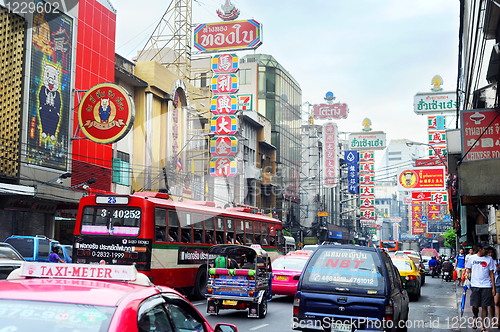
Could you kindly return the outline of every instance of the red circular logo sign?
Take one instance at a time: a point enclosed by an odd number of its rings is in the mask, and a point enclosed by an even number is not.
[[[111,83],[102,83],[91,88],[84,96],[80,103],[78,111],[78,116],[80,128],[87,138],[95,142],[105,144],[116,142],[123,138],[128,132],[133,124],[135,114],[134,105],[127,91],[118,85]]]
[[[480,263],[482,267],[486,267],[487,266],[487,262],[483,261],[480,262],[482,263]]]

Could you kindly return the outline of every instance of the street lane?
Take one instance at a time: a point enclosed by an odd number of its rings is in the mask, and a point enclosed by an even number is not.
[[[426,279],[426,284],[422,287],[421,296],[418,301],[410,301],[410,309],[408,331],[411,332],[454,331],[458,331],[456,324],[457,320],[456,286],[454,282],[444,282],[440,279],[428,277]],[[192,302],[196,307],[206,318],[213,326],[218,322],[222,322],[234,324],[238,327],[238,332],[253,331],[271,331],[275,332],[292,331],[291,327],[292,319],[292,307],[293,297],[288,297],[276,296],[269,304],[267,317],[263,319],[247,318],[247,311],[227,310],[221,310],[218,316],[213,316],[206,314],[206,300]]]

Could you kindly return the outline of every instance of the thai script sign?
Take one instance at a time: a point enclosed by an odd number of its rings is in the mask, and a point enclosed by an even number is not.
[[[358,166],[359,156],[357,151],[352,151],[348,150],[350,151],[345,151],[344,155],[344,159],[347,165],[348,173],[348,193],[355,194],[359,193],[359,174],[358,170],[359,170]]]
[[[427,190],[439,190],[446,189],[445,180],[445,167],[417,167],[419,168],[407,169],[398,169],[398,185],[399,189],[404,191]]]
[[[462,124],[461,128],[462,136],[462,150],[465,155],[464,161],[468,161],[489,159],[500,158],[500,119],[499,112],[493,109],[481,109],[479,110],[464,111],[461,118]]]
[[[443,166],[443,162],[441,159],[437,158],[434,158],[430,159],[416,159],[415,161],[415,165],[416,167],[425,166]],[[445,160],[445,164],[447,167],[447,163]]]
[[[348,148],[352,150],[380,150],[385,149],[386,145],[386,134],[383,132],[364,132],[362,133],[351,133],[349,136],[349,144]]]
[[[237,144],[238,142],[236,137],[232,136],[218,136],[212,138],[210,142],[210,154],[218,156],[234,156],[237,152]]]
[[[337,103],[333,104],[317,104],[313,105],[313,119],[343,119],[347,118],[349,112],[347,104],[343,103]]]
[[[442,92],[440,93],[417,93],[414,98],[414,112],[419,115],[426,114],[438,113],[447,112],[452,112],[456,111],[457,106],[456,97],[456,92]]]
[[[213,76],[211,80],[211,88],[214,94],[229,93],[234,93],[239,90],[238,81],[238,76],[235,74],[219,74]]]
[[[238,130],[238,119],[236,115],[217,115],[212,117],[211,122],[211,132],[215,133],[218,135],[234,135]]]
[[[214,73],[233,73],[238,71],[239,67],[238,56],[235,54],[222,54],[213,56],[212,61],[212,68],[211,68]]]
[[[134,105],[127,91],[118,85],[111,83],[101,83],[91,88],[84,96],[80,103],[78,111],[78,117],[80,128],[87,138],[95,142],[105,144],[112,143],[118,141],[124,137],[132,127],[135,115]]]
[[[323,135],[324,157],[324,183],[325,187],[331,187],[335,185],[338,176],[339,162],[337,154],[338,154],[338,130],[336,124],[331,122],[324,124],[323,129],[324,137]]]
[[[236,159],[231,157],[230,158],[222,157],[217,158],[212,158],[210,161],[210,174],[215,177],[231,177],[236,175],[237,171],[237,164]]]
[[[235,95],[217,95],[211,98],[211,112],[214,114],[232,114],[237,112],[237,99]]]
[[[225,22],[201,24],[197,26],[194,32],[194,47],[203,52],[224,51],[230,50],[255,49],[262,44],[262,25],[256,21],[252,19],[249,20]]]

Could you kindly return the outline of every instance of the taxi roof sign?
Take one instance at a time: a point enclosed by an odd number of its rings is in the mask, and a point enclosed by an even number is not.
[[[137,271],[134,265],[108,265],[86,264],[66,264],[50,263],[28,262],[24,262],[20,269],[20,276],[25,277],[54,278],[81,279],[110,280],[133,281],[137,280]]]

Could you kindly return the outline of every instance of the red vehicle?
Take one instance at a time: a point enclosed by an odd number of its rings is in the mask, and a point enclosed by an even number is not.
[[[11,273],[7,280],[0,281],[0,319],[3,329],[10,331],[65,331],[98,332],[107,331],[112,332],[181,331],[199,331],[216,332],[228,331],[237,332],[235,325],[217,324],[214,329],[188,300],[171,288],[153,285],[145,275],[137,272],[134,266],[65,264],[24,262],[22,267]]]
[[[386,250],[387,251],[398,251],[402,250],[402,242],[389,240],[390,241],[380,241],[380,243],[379,247]]]
[[[291,252],[286,255],[280,256],[273,260],[271,264],[273,271],[273,279],[271,287],[273,295],[279,295],[294,296],[297,291],[297,286],[302,270],[310,256],[315,251],[309,250],[300,250]]]
[[[420,252],[421,256],[426,256],[430,257],[434,256],[437,260],[438,254],[438,253],[436,249],[429,248],[425,248]]]
[[[155,284],[167,286],[193,293],[195,297],[201,299],[205,297],[207,280],[206,255],[209,247],[215,244],[225,244],[229,243],[246,245],[259,244],[273,259],[282,253],[282,221],[270,217],[251,213],[250,209],[236,208],[221,209],[215,207],[212,202],[176,202],[168,199],[168,194],[152,192],[139,192],[132,195],[100,195],[83,197],[80,201],[74,233],[73,263],[103,263],[109,264],[135,264],[137,269],[150,277]]]

